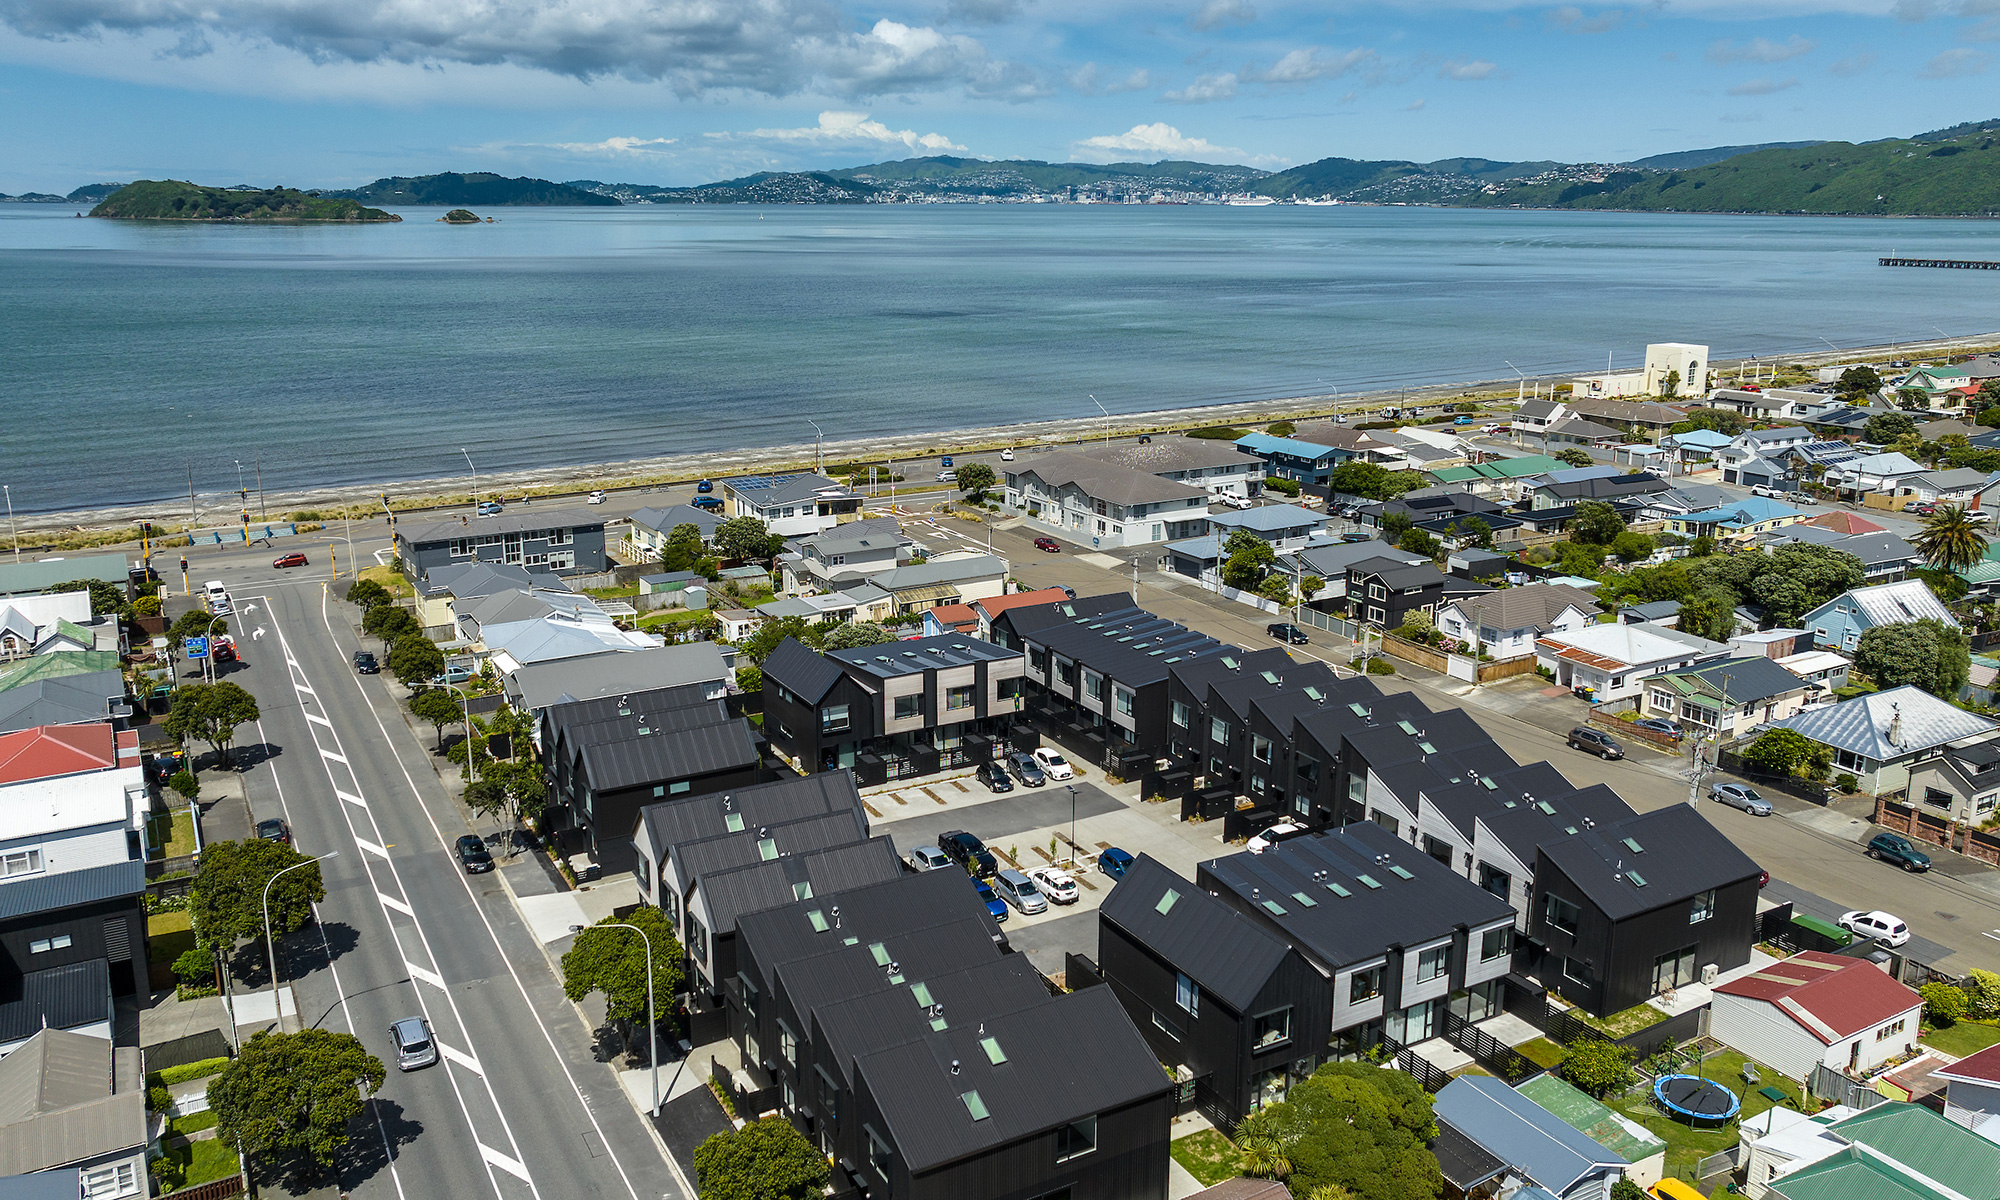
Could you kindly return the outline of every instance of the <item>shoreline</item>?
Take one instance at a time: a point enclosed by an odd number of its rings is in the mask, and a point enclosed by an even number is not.
[[[1425,404],[1471,397],[1512,404],[1504,391],[1521,380],[1487,379],[1348,393],[1314,395],[921,432],[889,438],[853,438],[819,443],[819,463],[900,461],[912,465],[923,459],[1012,447],[1083,444],[1112,435],[1167,432],[1220,424],[1260,425],[1277,420],[1348,412],[1400,399]],[[761,471],[814,468],[815,446],[809,441],[723,452],[697,452],[600,463],[581,463],[477,476],[478,493],[557,499],[584,497],[592,489],[627,490]],[[38,553],[71,548],[57,543],[113,532],[145,519],[163,527],[155,536],[237,526],[238,504],[222,492],[196,495],[193,520],[186,499],[14,515],[21,551]],[[333,521],[345,515],[363,517],[381,514],[380,497],[386,492],[399,516],[466,504],[474,486],[473,476],[459,475],[320,486],[266,494],[261,505],[271,523],[286,522],[295,511],[315,513],[300,520]],[[1776,361],[1814,366],[1893,355],[1918,356],[1986,351],[2000,345],[2000,331],[1985,334],[1894,343],[1849,349],[1711,361],[1711,373]],[[1562,383],[1591,372],[1587,369],[1527,378],[1529,386]],[[907,481],[912,492],[924,490],[925,474],[911,474]],[[118,545],[135,538],[98,540],[97,545]]]

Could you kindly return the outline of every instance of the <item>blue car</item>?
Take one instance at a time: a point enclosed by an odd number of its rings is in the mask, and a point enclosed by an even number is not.
[[[1099,854],[1097,861],[1097,869],[1102,873],[1114,879],[1122,879],[1134,860],[1134,856],[1120,848],[1110,847]]]
[[[992,887],[983,880],[976,878],[972,880],[975,889],[989,913],[997,923],[1004,923],[1008,918],[1008,906],[997,896]]]
[[[696,492],[705,494],[713,492],[713,486],[712,481],[705,479],[700,479],[697,484]]]

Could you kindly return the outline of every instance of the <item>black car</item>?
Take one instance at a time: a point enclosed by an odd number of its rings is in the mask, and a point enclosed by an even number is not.
[[[290,832],[285,822],[280,819],[267,819],[256,823],[255,836],[260,839],[289,844],[291,840]]]
[[[356,651],[353,658],[353,664],[358,674],[378,674],[380,669],[375,655],[368,651]]]
[[[1273,623],[1267,626],[1267,634],[1287,644],[1309,644],[1309,637],[1293,623]]]
[[[989,761],[978,764],[975,774],[977,779],[993,793],[1004,793],[1014,790],[1014,782],[1009,776],[1004,766],[998,762]]]
[[[948,831],[940,836],[938,846],[952,861],[963,868],[975,879],[989,878],[995,874],[997,865],[993,856],[976,836],[964,831]]]
[[[489,872],[494,869],[494,861],[483,839],[475,835],[468,834],[458,838],[455,847],[457,856],[467,874]]]
[[[1039,787],[1046,784],[1046,776],[1040,766],[1029,753],[1015,751],[1006,756],[1006,765],[1024,786]]]

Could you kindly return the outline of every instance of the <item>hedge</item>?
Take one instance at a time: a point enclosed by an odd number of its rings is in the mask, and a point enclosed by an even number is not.
[[[231,1060],[225,1056],[201,1060],[150,1073],[147,1077],[147,1084],[154,1086],[169,1086],[217,1074],[228,1067]]]
[[[1296,497],[1301,494],[1302,486],[1299,482],[1281,477],[1269,476],[1264,481],[1264,486],[1269,490],[1277,491],[1286,495]]]

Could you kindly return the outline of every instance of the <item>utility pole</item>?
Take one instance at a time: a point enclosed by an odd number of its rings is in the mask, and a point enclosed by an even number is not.
[[[14,560],[17,565],[20,561],[20,551],[18,529],[15,523],[14,511],[11,501],[11,485],[4,485]]]
[[[823,461],[821,449],[823,436],[821,428],[814,419],[807,417],[808,423],[813,425],[815,432],[815,474],[823,474]]]
[[[196,506],[194,487],[192,477],[191,461],[188,461],[187,467],[190,507],[190,533],[198,524],[198,510]]]
[[[469,456],[469,452],[462,446],[461,451],[465,458],[472,476],[472,483],[471,492],[476,514],[478,510],[477,481],[476,468]]]
[[[260,519],[268,523],[268,511],[265,493],[261,480],[261,456],[256,459],[256,484],[260,497]]]

